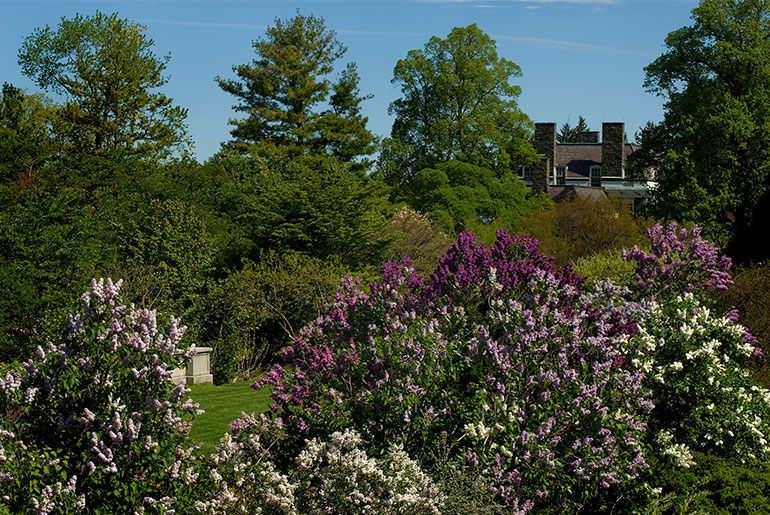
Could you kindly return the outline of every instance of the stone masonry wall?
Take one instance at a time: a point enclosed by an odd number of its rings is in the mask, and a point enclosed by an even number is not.
[[[533,193],[544,192],[548,193],[549,189],[549,175],[551,171],[550,160],[542,156],[540,162],[533,166],[532,173],[532,189]]]
[[[556,143],[556,123],[547,122],[549,123],[536,123],[535,126],[534,145],[536,152],[548,159],[552,167],[555,163]]]
[[[625,164],[624,143],[624,123],[620,122],[604,122],[602,126],[602,177],[621,177],[623,168]]]

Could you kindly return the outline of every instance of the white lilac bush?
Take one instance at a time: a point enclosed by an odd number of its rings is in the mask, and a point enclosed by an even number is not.
[[[289,473],[285,474],[278,472],[269,450],[276,439],[281,437],[281,426],[263,416],[244,416],[234,428],[236,437],[226,433],[212,458],[218,467],[213,473],[215,488],[205,499],[197,502],[196,507],[200,512],[210,514],[240,513],[249,514],[335,514],[340,513],[437,515],[441,513],[443,494],[426,473],[396,444],[392,445],[388,453],[379,459],[371,458],[360,448],[361,440],[357,432],[351,429],[332,433],[326,442],[316,438],[306,442]]]
[[[680,463],[688,463],[686,449],[704,451],[725,457],[737,457],[743,461],[759,459],[766,461],[770,458],[770,447],[767,440],[770,433],[770,392],[760,386],[747,369],[746,364],[758,351],[744,327],[737,323],[733,315],[717,317],[691,293],[685,293],[654,307],[640,324],[638,337],[639,355],[633,360],[634,366],[646,371],[645,382],[652,391],[656,409],[651,430],[661,433],[660,441],[664,449],[675,446],[682,449]]]
[[[194,355],[194,348],[182,349],[179,344],[185,329],[172,317],[166,334],[159,329],[155,312],[124,305],[119,298],[120,283],[107,280],[93,281],[90,290],[83,295],[81,311],[69,319],[69,331],[59,340],[37,348],[36,355],[24,361],[22,369],[9,371],[0,381],[0,513],[25,514],[82,513],[182,513],[185,506],[189,507],[199,472],[187,434],[197,407],[187,396],[189,390],[170,381],[172,369],[183,365]]]
[[[623,252],[624,258],[637,263],[638,299],[653,297],[645,314],[639,319],[637,335],[630,342],[637,354],[630,363],[645,374],[644,385],[652,391],[655,406],[650,422],[650,429],[656,450],[679,466],[687,467],[693,464],[692,451],[700,451],[745,462],[759,460],[767,462],[770,458],[770,392],[760,386],[748,370],[747,364],[762,353],[755,339],[739,322],[736,310],[719,317],[707,307],[703,293],[705,288],[726,289],[731,280],[728,272],[729,258],[719,257],[715,247],[700,237],[700,229],[696,227],[689,231],[673,223],[665,228],[659,225],[650,229],[651,251],[647,253],[637,248]]]

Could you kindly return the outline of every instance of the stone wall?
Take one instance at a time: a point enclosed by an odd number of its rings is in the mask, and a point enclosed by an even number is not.
[[[622,177],[625,164],[624,141],[624,123],[620,122],[604,122],[602,126],[602,177]]]
[[[599,144],[599,131],[583,131],[585,132],[580,132],[578,137],[579,143],[586,143]]]

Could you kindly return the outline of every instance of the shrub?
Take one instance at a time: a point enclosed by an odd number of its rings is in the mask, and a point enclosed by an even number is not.
[[[651,243],[650,254],[635,245],[631,250],[623,250],[622,255],[625,260],[637,262],[636,280],[639,292],[647,296],[663,296],[711,288],[724,291],[732,281],[728,271],[732,264],[730,258],[724,255],[720,257],[717,248],[701,237],[702,229],[696,226],[689,230],[672,221],[666,228],[659,224],[648,229],[647,233]]]
[[[619,252],[615,250],[611,250],[579,258],[574,262],[575,271],[580,275],[585,276],[594,281],[600,281],[609,280],[618,286],[633,287],[636,268],[636,263],[623,259]]]
[[[542,252],[555,257],[558,264],[573,262],[581,258],[611,250],[616,250],[642,243],[645,238],[641,228],[649,222],[642,220],[635,220],[624,199],[597,199],[578,197],[572,200],[554,204],[553,209],[537,216],[525,219],[517,226],[518,230],[528,233],[540,241]]]
[[[143,513],[146,508],[165,513],[191,506],[190,497],[199,474],[193,452],[186,437],[197,406],[185,397],[189,390],[170,381],[173,368],[181,366],[194,355],[194,346],[181,354],[177,352],[184,329],[172,316],[167,336],[159,331],[155,312],[122,305],[118,296],[120,285],[109,280],[93,281],[91,289],[82,296],[82,310],[69,318],[69,332],[61,340],[38,348],[35,356],[23,362],[23,369],[8,371],[0,383],[0,496],[8,513],[67,513],[75,511],[90,513]]]
[[[388,259],[396,261],[407,255],[414,264],[417,273],[426,274],[431,272],[439,258],[452,243],[449,237],[428,219],[426,215],[411,210],[404,206],[394,214],[392,221],[383,230],[383,235],[391,240],[386,253]]]
[[[770,467],[766,464],[753,464],[749,466],[736,459],[729,459],[702,453],[694,453],[694,464],[691,468],[685,469],[668,465],[655,466],[654,486],[662,493],[648,505],[646,513],[654,514],[699,513],[722,515],[744,514],[749,515],[762,515],[770,512]]]
[[[234,427],[234,436],[226,433],[213,459],[218,468],[214,474],[216,489],[207,501],[198,501],[196,508],[210,514],[227,513],[236,509],[243,513],[313,513],[322,514],[345,513],[376,514],[439,514],[443,503],[443,495],[416,463],[409,458],[399,445],[391,445],[389,451],[380,459],[371,458],[359,446],[361,442],[359,434],[353,430],[332,433],[327,442],[316,439],[309,440],[296,458],[295,465],[288,474],[279,473],[271,458],[271,443],[282,437],[282,425],[261,416],[257,418],[252,415],[243,417]]]
[[[645,372],[645,383],[652,391],[656,407],[650,422],[650,429],[657,435],[656,440],[660,452],[681,466],[692,465],[691,450],[698,450],[729,458],[769,461],[770,447],[767,440],[770,433],[770,392],[758,385],[747,369],[748,361],[758,352],[749,333],[732,318],[715,316],[690,292],[660,304],[656,303],[640,324],[639,332],[635,339],[639,352],[632,362],[633,366]]]
[[[736,309],[740,314],[740,320],[758,340],[759,345],[764,351],[764,359],[756,364],[754,370],[755,374],[765,387],[770,387],[770,332],[770,263],[746,265],[737,269],[733,274],[733,283],[728,289],[715,296],[718,308],[722,314]]]
[[[243,269],[233,272],[215,288],[209,300],[210,311],[209,336],[215,343],[213,370],[215,382],[219,384],[241,377],[248,377],[267,361],[274,361],[278,352],[296,333],[301,327],[321,314],[325,305],[333,299],[335,290],[345,272],[339,263],[329,260],[325,261],[297,253],[280,254],[274,251],[265,251],[260,254],[259,263],[245,262]]]
[[[471,467],[480,480],[513,512],[574,510],[599,489],[631,480],[646,467],[640,443],[645,429],[644,414],[653,407],[641,386],[642,374],[622,368],[623,347],[633,329],[623,311],[597,312],[592,299],[581,297],[582,281],[570,268],[558,269],[537,250],[537,242],[525,237],[512,238],[502,231],[490,249],[466,232],[441,260],[429,286],[413,272],[408,260],[385,265],[381,282],[371,284],[369,295],[348,279],[327,315],[305,328],[283,354],[286,364],[277,366],[255,386],[274,385],[272,410],[286,428],[286,438],[276,443],[276,456],[296,456],[306,439],[325,438],[329,433],[354,426],[373,455],[386,451],[389,444],[401,443],[409,454],[430,468],[446,456],[454,465]]]

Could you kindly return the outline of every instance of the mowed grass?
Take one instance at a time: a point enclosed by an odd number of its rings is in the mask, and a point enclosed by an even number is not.
[[[205,413],[196,417],[189,437],[194,441],[204,443],[204,447],[199,451],[203,453],[211,453],[224,433],[229,431],[228,424],[233,420],[240,417],[241,412],[257,414],[266,410],[270,400],[271,389],[266,387],[259,390],[251,389],[252,380],[215,386],[211,384],[200,384],[188,385],[191,391],[190,398],[195,402],[199,403]]]

